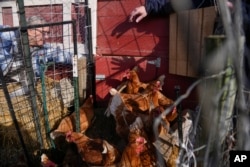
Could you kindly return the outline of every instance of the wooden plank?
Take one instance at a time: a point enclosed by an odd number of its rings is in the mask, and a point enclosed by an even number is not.
[[[78,77],[79,93],[79,101],[81,104],[86,97],[87,80],[86,75],[87,77],[87,62],[86,57],[82,57],[78,59]]]
[[[194,77],[197,76],[196,71],[196,70],[198,67],[200,62],[201,46],[201,41],[202,23],[202,10],[204,9],[196,9],[194,10],[190,10],[189,15],[189,28],[188,35],[189,33],[188,44],[188,63],[187,72],[188,76]]]
[[[169,73],[172,74],[176,74],[176,66],[177,62],[176,59],[174,60],[169,60]]]
[[[183,11],[179,13],[178,14],[178,18],[177,25],[178,23],[177,32],[177,74],[185,76],[187,75],[187,66],[188,62],[187,57],[187,52],[188,34],[189,16],[189,11]]]
[[[177,58],[176,60],[177,54],[177,14],[171,14],[170,16],[169,23],[170,21],[169,28],[169,40],[170,38],[169,45],[169,73],[172,74],[176,74],[176,68]]]
[[[202,29],[201,40],[202,38],[201,43],[201,56],[200,61],[205,54],[205,37],[208,37],[206,36],[212,35],[213,31],[214,24],[216,16],[216,14],[215,7],[213,6],[211,7],[203,8],[203,18]]]
[[[187,60],[177,60],[177,73],[178,75],[187,76],[187,67],[188,63]],[[177,55],[180,56],[182,55]]]
[[[214,22],[216,15],[215,9],[213,5],[212,7],[208,7],[204,8],[185,11],[181,12],[177,14],[172,14],[170,17],[170,23],[169,28],[170,26],[169,34],[170,38],[169,47],[169,73],[174,74],[185,76],[196,77],[197,75],[197,70],[201,61],[202,56],[204,53],[204,38],[207,36],[212,34],[213,30]]]

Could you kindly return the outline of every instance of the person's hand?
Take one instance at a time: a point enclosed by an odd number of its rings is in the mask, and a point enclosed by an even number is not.
[[[147,16],[147,12],[145,6],[140,6],[138,7],[137,7],[132,11],[130,15],[129,20],[131,22],[135,21],[137,23],[141,21],[141,20]]]

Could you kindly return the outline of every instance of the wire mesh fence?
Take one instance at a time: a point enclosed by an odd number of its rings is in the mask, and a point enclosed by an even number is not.
[[[0,122],[1,126],[0,135],[1,141],[0,162],[1,166],[8,166],[10,162],[13,164],[20,160],[20,156],[25,156],[25,151],[29,153],[31,157],[35,155],[34,153],[42,148],[46,148],[53,147],[53,143],[49,138],[48,133],[55,125],[57,121],[68,113],[68,108],[74,104],[75,97],[74,94],[74,86],[72,62],[74,53],[75,55],[74,45],[67,45],[70,43],[77,44],[73,39],[71,30],[73,26],[72,22],[61,22],[43,25],[36,25],[23,30],[25,32],[29,33],[33,32],[36,36],[36,43],[42,42],[42,46],[28,46],[30,53],[26,58],[24,55],[25,46],[32,43],[24,43],[22,39],[24,37],[20,28],[5,28],[0,30],[1,38],[1,55],[1,61],[0,78],[1,84],[0,99]],[[50,31],[44,31],[51,29],[55,30],[59,29],[63,26],[63,31],[50,34]],[[63,37],[69,40],[67,44],[63,43]],[[57,40],[49,41],[50,36]],[[39,33],[41,37],[39,40]]]
[[[36,162],[41,160],[35,156],[40,148],[49,148],[55,145],[48,135],[48,132],[56,125],[58,120],[68,113],[68,108],[72,106],[75,100],[74,96],[75,92],[72,64],[72,58],[76,43],[84,43],[86,37],[83,11],[84,13],[84,3],[72,3],[73,14],[62,12],[63,6],[49,2],[45,6],[37,5],[33,0],[27,9],[30,16],[39,13],[46,18],[52,18],[53,21],[62,21],[66,15],[76,19],[77,38],[74,41],[72,26],[72,22],[61,22],[30,26],[25,29],[5,27],[0,30],[0,79],[1,83],[0,92],[0,162],[1,166],[9,166],[21,161],[26,153],[31,158],[37,166]],[[224,24],[228,37],[225,43],[220,47],[218,47],[218,52],[212,54],[211,59],[206,59],[203,68],[204,72],[209,69],[211,73],[203,76],[188,89],[185,94],[181,95],[173,104],[177,105],[182,101],[189,96],[194,87],[200,86],[200,101],[196,111],[192,111],[192,131],[185,135],[185,139],[183,143],[180,142],[178,146],[174,145],[173,150],[177,149],[177,164],[180,166],[229,166],[229,151],[235,149],[247,149],[249,146],[249,109],[241,103],[246,101],[241,95],[242,87],[241,88],[242,77],[239,70],[241,66],[240,62],[236,59],[238,55],[241,59],[242,47],[238,31],[233,32],[230,20],[226,12],[221,10],[221,17],[225,19]],[[30,47],[25,41],[25,35],[30,30],[34,30],[34,35],[42,34],[42,41],[46,43],[42,49],[39,47]],[[172,109],[168,108],[163,114],[164,116]],[[52,9],[52,14],[46,9]],[[240,30],[235,23],[236,30]],[[24,58],[25,53],[30,53]],[[46,31],[48,27],[51,31]],[[82,50],[82,47],[76,49]],[[228,66],[228,60],[231,60]],[[241,126],[247,126],[243,129]],[[164,148],[163,144],[160,148]],[[247,94],[250,92],[243,92]]]

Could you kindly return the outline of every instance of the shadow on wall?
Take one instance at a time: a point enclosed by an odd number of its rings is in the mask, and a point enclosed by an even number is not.
[[[112,56],[111,61],[109,65],[110,70],[115,72],[108,76],[104,83],[113,88],[117,86],[122,82],[114,77],[120,73],[123,73],[127,70],[132,68],[137,65],[141,68],[139,74],[141,81],[145,82],[156,79],[159,75],[166,74],[166,83],[163,87],[163,93],[170,98],[175,99],[176,95],[174,89],[175,85],[180,85],[183,93],[194,80],[193,78],[185,77],[169,74],[168,70],[169,68],[169,42],[171,42],[169,39],[169,17],[159,17],[155,18],[149,17],[138,23],[131,23],[126,19],[119,23],[108,29],[103,29],[103,34],[100,35],[105,36],[105,44],[104,48],[99,49],[101,53],[106,56]],[[158,58],[160,58],[160,63],[159,68],[147,62],[154,61]],[[193,96],[190,101],[193,105],[197,101],[195,96]],[[108,99],[109,95],[108,93],[104,99]]]

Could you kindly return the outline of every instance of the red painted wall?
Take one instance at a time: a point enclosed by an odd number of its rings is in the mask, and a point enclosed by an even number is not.
[[[13,25],[13,14],[12,7],[3,7],[2,9],[2,13],[3,25],[8,25],[12,27]]]
[[[97,103],[100,105],[106,105],[110,97],[108,92],[111,87],[116,87],[121,83],[124,72],[128,69],[132,68],[136,65],[140,67],[139,74],[140,80],[146,82],[155,79],[162,74],[166,74],[165,84],[163,88],[163,93],[170,98],[175,99],[176,97],[174,89],[174,85],[180,85],[181,89],[181,94],[184,93],[189,86],[195,79],[187,77],[168,74],[169,58],[168,54],[169,50],[169,42],[172,42],[169,38],[169,17],[147,18],[139,23],[132,23],[128,22],[128,17],[131,11],[136,7],[140,5],[144,1],[136,0],[113,0],[115,1],[107,0],[98,0],[98,16],[97,39],[97,52],[98,56],[96,56],[96,74],[105,76],[105,80],[97,80],[96,85]],[[191,96],[182,103],[184,108],[194,108],[198,102],[194,92]],[[158,67],[152,64],[152,60],[160,59],[160,66]]]

